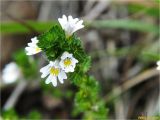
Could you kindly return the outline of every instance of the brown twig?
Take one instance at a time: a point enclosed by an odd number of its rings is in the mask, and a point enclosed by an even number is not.
[[[121,85],[120,86],[116,86],[109,94],[104,97],[104,98],[106,101],[106,103],[110,102],[110,101],[119,96],[123,93],[130,89],[138,84],[139,84],[147,80],[149,79],[147,78],[150,78],[159,74],[159,72],[154,68],[147,70],[133,78],[129,80],[128,80]]]
[[[132,99],[130,103],[131,103],[128,110],[127,117],[127,118],[131,118],[131,114],[132,115],[138,101],[141,97],[143,97],[144,94],[146,94],[146,91],[151,91],[149,90],[157,85],[157,80],[156,83],[151,81],[152,82],[149,82],[142,87],[144,88],[141,89],[135,94],[133,99]]]
[[[19,23],[27,28],[32,32],[37,35],[38,33],[33,27],[28,24],[23,20],[15,17],[6,12],[5,11],[5,15],[14,21]]]
[[[6,102],[3,108],[4,110],[8,110],[14,107],[14,106],[19,98],[19,97],[23,92],[25,89],[27,85],[27,82],[25,80],[21,80],[23,81],[20,81],[14,90],[11,95]]]

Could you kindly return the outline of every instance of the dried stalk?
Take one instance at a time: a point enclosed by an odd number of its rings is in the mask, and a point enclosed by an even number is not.
[[[6,102],[3,108],[4,110],[8,110],[14,107],[16,103],[18,100],[18,99],[22,93],[25,89],[27,85],[27,84],[26,80],[22,80],[22,81],[18,83],[18,84],[14,90],[11,95]]]
[[[111,92],[112,93],[110,93],[106,96],[103,98],[107,101],[105,102],[109,102],[123,93],[130,89],[138,84],[139,84],[147,80],[149,79],[147,78],[150,78],[159,74],[159,72],[154,68],[147,70],[133,78],[129,80],[128,80],[121,85],[114,88]]]

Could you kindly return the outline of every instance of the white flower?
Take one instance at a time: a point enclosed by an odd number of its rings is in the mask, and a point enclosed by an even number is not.
[[[40,52],[41,52],[41,47],[40,49],[37,45],[38,41],[37,37],[35,37],[30,40],[33,42],[28,43],[28,47],[25,48],[26,52],[27,55],[31,55],[36,54]]]
[[[73,57],[73,55],[67,52],[64,52],[61,57],[60,65],[62,69],[63,70],[67,73],[70,72],[74,72],[74,71],[76,64],[77,62],[78,64],[78,60]]]
[[[68,19],[64,14],[61,19],[60,17],[58,20],[62,27],[66,33],[66,35],[70,36],[75,32],[78,30],[83,28],[84,27],[83,22],[83,20],[79,20],[78,18],[73,19],[73,17],[72,16],[68,16]]]
[[[160,70],[160,60],[158,61],[157,62],[157,70]]]
[[[63,80],[68,78],[67,77],[67,76],[65,72],[61,69],[59,65],[59,61],[57,60],[53,61],[55,62],[50,61],[50,63],[46,66],[40,69],[41,74],[42,72],[41,78],[44,78],[48,76],[48,77],[45,82],[46,84],[50,84],[48,83],[52,82],[53,86],[57,86],[57,77],[59,79],[60,83],[63,83]]]
[[[12,62],[8,64],[7,64],[3,70],[2,73],[2,78],[3,82],[7,84],[12,83],[19,79],[21,75],[21,71],[17,64],[13,62]]]

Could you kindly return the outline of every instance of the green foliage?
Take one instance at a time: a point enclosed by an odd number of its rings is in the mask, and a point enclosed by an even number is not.
[[[107,21],[105,20],[101,21],[103,20],[93,22],[88,25],[93,27],[100,28],[116,28],[125,29],[137,31],[142,32],[150,32],[157,33],[158,35],[159,31],[159,28],[153,24],[148,23],[146,22],[134,20],[128,19],[122,19],[118,20],[111,20],[113,21],[107,20]]]
[[[82,64],[82,71],[87,72],[91,66],[91,57],[89,56],[87,56],[84,60]]]
[[[79,63],[81,67],[78,67],[84,72],[85,72],[89,69],[91,58],[86,55],[82,47],[80,39],[75,36],[75,35],[68,37],[65,36],[65,33],[60,26],[56,25],[55,25],[47,32],[43,34],[38,37],[39,41],[38,45],[43,51],[46,55],[49,60],[52,61],[53,61],[58,58],[64,53],[62,52],[68,51],[66,52],[72,53],[75,58],[78,59]]]
[[[30,119],[34,120],[38,120],[42,119],[42,115],[37,111],[36,110],[32,110],[29,114],[27,118],[28,119],[29,119],[32,120]]]
[[[19,118],[16,112],[12,109],[6,111],[2,111],[2,119],[5,120],[18,120]]]
[[[152,62],[158,61],[160,59],[160,54],[159,53],[143,52],[141,53],[142,56],[138,56],[139,60],[143,61],[144,62],[148,63],[148,61],[152,61]],[[143,56],[143,57],[142,57]]]
[[[158,120],[160,120],[160,113],[158,112],[153,115],[153,119]]]
[[[25,52],[24,50],[19,50],[21,51],[16,52],[13,56],[14,61],[18,64],[21,69],[23,74],[25,78],[31,78],[36,76],[37,74],[38,69],[37,66],[37,61],[33,60],[33,58],[32,57],[28,57]]]
[[[88,28],[92,27],[97,28],[117,29],[121,29],[132,30],[142,32],[153,32],[158,33],[159,31],[157,30],[159,30],[158,26],[155,25],[147,22],[137,20],[127,19],[121,19],[117,20],[102,20],[94,21],[90,23],[86,21],[85,24],[86,27]],[[34,32],[27,28],[26,26],[16,22],[4,22],[6,23],[1,23],[1,34],[22,34]],[[57,23],[58,22],[50,21],[45,22],[31,21],[25,21],[25,23],[33,29],[38,32],[43,32],[45,31],[52,26],[52,25]],[[157,12],[159,11],[154,12],[154,9],[152,13],[157,15]]]
[[[9,109],[11,110],[3,111],[2,114],[2,119],[5,120],[27,120],[25,119],[34,120],[38,120],[42,119],[42,116],[38,111],[34,110],[29,113],[26,118],[18,116],[18,115],[14,109]]]
[[[92,117],[92,120],[100,118],[102,119],[106,119],[107,113],[107,108],[106,110],[105,105],[103,101],[103,100],[100,99],[99,90],[99,86],[98,82],[92,77],[83,75],[85,76],[81,77],[81,81],[79,78],[79,82],[81,82],[82,83],[77,83],[78,88],[79,86],[79,91],[77,93],[75,97],[75,110],[73,112],[74,115],[78,114],[76,113],[81,113],[85,111],[87,111],[84,114],[84,119],[91,119]],[[78,78],[73,78],[76,79]],[[75,72],[74,74],[76,74]]]
[[[138,55],[139,60],[143,60],[141,61],[146,62],[146,65],[148,61],[155,62],[159,60],[160,60],[160,56],[159,52],[160,48],[159,50],[160,40],[158,40],[153,42],[152,43],[145,47],[144,48],[139,56]]]
[[[133,14],[139,12],[144,12],[142,13],[155,17],[157,17],[158,19],[159,15],[159,10],[158,6],[156,7],[151,7],[137,4],[132,4],[128,5],[128,7],[129,12],[131,12]]]
[[[43,34],[38,37],[39,42],[38,45],[46,54],[46,56],[47,56],[49,60],[54,60],[61,55],[63,51],[62,50],[62,49],[60,48],[65,47],[65,35],[64,31],[60,27],[56,25],[57,26],[52,27],[49,31]]]
[[[66,37],[65,33],[61,27],[57,25],[54,25],[50,30],[39,36],[38,37],[38,41],[39,39],[38,45],[43,51],[47,58],[51,61],[53,61],[60,58],[62,54],[66,51],[73,54],[74,57],[79,61],[73,73],[68,73],[68,77],[71,82],[79,88],[78,92],[75,95],[75,107],[73,113],[73,114],[78,115],[76,114],[83,113],[84,115],[83,119],[88,119],[92,118],[96,119],[97,118],[101,118],[105,119],[107,115],[107,110],[103,101],[100,97],[99,92],[100,87],[98,83],[94,77],[92,77],[86,74],[86,73],[89,69],[91,65],[91,57],[86,54],[82,46],[80,38],[79,38],[75,35],[69,36]]]
[[[1,33],[4,34],[17,34],[21,33],[22,34],[34,32],[32,31],[23,24],[15,22],[3,22],[5,23],[1,23]],[[51,22],[47,21],[49,22],[44,22],[30,21],[26,21],[25,23],[36,31],[38,32],[42,32],[48,30],[49,27],[54,24],[54,21]]]
[[[87,111],[84,116],[84,119],[87,120],[96,120],[103,119],[107,120],[109,118],[106,117],[108,113],[108,109],[106,110],[104,102],[100,101],[101,102],[97,102],[96,105],[95,104],[92,108],[92,111]],[[107,114],[104,114],[105,113]]]

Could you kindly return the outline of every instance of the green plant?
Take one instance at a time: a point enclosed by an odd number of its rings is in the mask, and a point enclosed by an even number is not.
[[[41,77],[43,78],[47,77],[46,82],[46,84],[52,83],[54,85],[52,86],[57,86],[57,78],[62,84],[64,79],[68,78],[71,82],[71,83],[75,85],[79,88],[75,96],[74,105],[73,115],[78,115],[76,114],[82,113],[84,114],[83,118],[86,119],[106,119],[107,115],[107,110],[104,102],[100,97],[99,93],[100,87],[97,80],[92,76],[91,76],[86,72],[90,69],[91,63],[91,57],[86,54],[82,46],[80,38],[75,35],[74,32],[79,29],[83,28],[82,21],[77,20],[79,19],[74,19],[69,16],[68,21],[62,21],[67,19],[64,15],[63,19],[59,19],[61,26],[57,24],[58,25],[54,25],[51,29],[39,36],[34,40],[32,38],[32,42],[27,45],[29,45],[26,49],[28,55],[34,54],[38,53],[36,51],[38,48],[38,52],[43,52],[50,63],[46,66],[41,69],[42,75]],[[61,75],[62,73],[63,71],[63,75]]]
[[[37,68],[37,62],[39,62],[31,57],[29,57],[26,55],[24,50],[21,50],[19,51],[15,53],[14,52],[13,58],[14,60],[18,65],[21,69],[22,71],[23,76],[28,79],[30,79],[36,77],[38,69]]]

